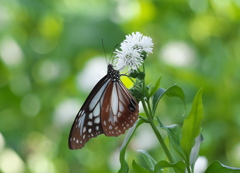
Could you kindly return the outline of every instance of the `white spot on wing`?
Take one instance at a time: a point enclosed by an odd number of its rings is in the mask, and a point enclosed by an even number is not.
[[[122,113],[120,112],[119,111],[117,116],[119,117],[122,116]]]
[[[100,122],[100,117],[96,117],[98,118],[95,118],[94,122],[95,124],[99,124]]]
[[[89,127],[88,132],[91,133],[92,131],[91,127],[90,129]]]
[[[122,103],[119,103],[119,111],[122,112],[124,111],[124,107]]]
[[[93,114],[91,112],[89,115],[89,119],[92,119],[93,118]]]
[[[111,107],[114,115],[117,115],[118,111],[118,96],[116,86],[116,84],[114,83],[112,92],[111,101]]]
[[[117,122],[117,116],[114,116],[114,122]]]
[[[99,102],[93,111],[93,116],[96,117],[100,115],[100,104]]]

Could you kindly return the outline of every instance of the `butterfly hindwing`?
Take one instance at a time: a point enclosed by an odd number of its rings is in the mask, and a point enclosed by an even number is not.
[[[125,133],[125,132],[128,128],[132,127],[134,123],[137,119],[139,110],[138,109],[138,105],[134,98],[133,97],[122,83],[119,79],[118,83],[114,83],[108,86],[113,88],[111,88],[106,90],[106,94],[105,95],[106,99],[104,99],[103,104],[104,109],[102,109],[101,117],[102,121],[102,125],[104,133],[107,136],[118,136]]]
[[[120,76],[119,71],[113,69],[113,67],[110,63],[108,66],[108,71],[107,75],[102,78],[96,85],[90,93],[77,115],[73,124],[71,130],[69,137],[69,149],[79,149],[83,147],[88,140],[99,135],[104,133],[107,136],[118,136],[124,133],[129,128],[134,124],[138,117],[139,107],[138,109],[138,104],[134,98],[120,80]]]

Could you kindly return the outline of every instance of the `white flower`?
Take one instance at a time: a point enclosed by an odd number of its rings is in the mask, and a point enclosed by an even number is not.
[[[139,49],[139,51],[145,51],[147,53],[152,53],[153,46],[152,39],[150,37],[144,36],[139,32],[134,33],[133,31],[132,35],[127,35],[125,40],[121,43],[121,47],[120,47],[122,50],[126,48],[126,47],[130,47],[134,49]]]
[[[121,43],[120,50],[117,49],[115,52],[116,54],[115,64],[117,69],[120,70],[127,66],[129,67],[129,72],[133,72],[133,71],[138,69],[142,64],[144,60],[143,59],[144,54],[149,55],[147,54],[152,53],[153,45],[152,40],[150,37],[144,36],[139,32],[134,33],[133,31],[132,35],[127,35],[125,40]]]
[[[129,67],[129,71],[131,72],[138,69],[142,64],[143,63],[143,59],[141,55],[137,49],[132,49],[130,50],[118,50],[116,51],[117,55],[115,57],[118,59],[115,59],[116,67],[119,70],[123,69],[127,64]]]

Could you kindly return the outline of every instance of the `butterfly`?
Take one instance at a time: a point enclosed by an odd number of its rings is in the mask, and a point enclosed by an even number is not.
[[[84,147],[85,143],[92,138],[97,136],[101,134],[105,134],[107,136],[118,136],[125,133],[126,130],[133,126],[138,118],[139,109],[137,101],[135,99],[121,81],[120,78],[121,75],[118,70],[115,70],[111,64],[109,64],[107,74],[98,82],[90,93],[83,105],[79,111],[73,123],[70,133],[68,143],[70,149],[79,149]]]

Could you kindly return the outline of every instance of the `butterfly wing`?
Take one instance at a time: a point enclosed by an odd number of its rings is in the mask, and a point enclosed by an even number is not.
[[[139,110],[138,105],[136,101],[127,89],[119,79],[120,76],[118,71],[113,69],[113,67],[110,63],[108,66],[108,74],[101,79],[96,85],[90,93],[76,117],[72,126],[69,137],[69,149],[79,149],[83,147],[88,140],[99,135],[104,133],[107,136],[118,136],[124,133],[129,128],[134,124],[138,117]]]
[[[106,75],[98,82],[90,93],[88,97],[84,103],[82,107],[78,113],[75,119],[70,132],[68,143],[70,149],[79,149],[83,147],[88,140],[101,134],[103,134],[103,130],[102,129],[100,115],[102,106],[101,101],[106,89],[110,83],[110,79]]]
[[[102,100],[103,109],[101,110],[101,114],[102,128],[106,136],[118,136],[125,133],[126,130],[133,126],[133,125],[138,118],[139,108],[138,109],[138,104],[136,101],[127,89],[122,83],[120,80],[119,81],[110,83],[107,87],[106,90],[103,101]]]

